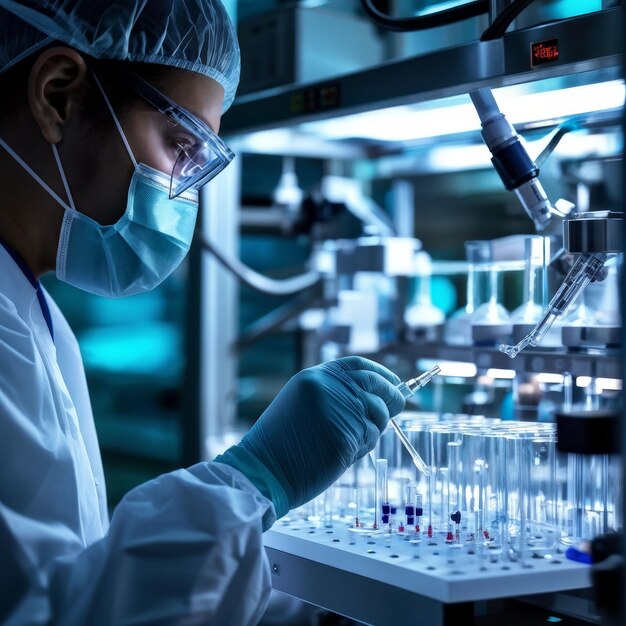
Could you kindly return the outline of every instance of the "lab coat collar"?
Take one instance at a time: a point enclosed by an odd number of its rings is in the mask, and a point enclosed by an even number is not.
[[[22,270],[3,245],[0,245],[0,276],[0,293],[12,301],[18,314],[27,324],[31,318],[31,308],[37,297],[36,285],[33,285]]]

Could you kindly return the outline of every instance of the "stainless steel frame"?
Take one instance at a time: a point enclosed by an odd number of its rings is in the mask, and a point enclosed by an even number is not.
[[[199,396],[200,400],[200,426],[201,458],[210,459],[223,448],[223,436],[232,430],[235,417],[237,362],[234,346],[238,333],[238,284],[235,278],[224,269],[214,257],[204,253],[201,261],[200,282],[201,295],[200,338],[201,343]],[[241,169],[240,160],[236,158],[221,174],[219,178],[204,187],[201,195],[202,219],[201,226],[204,237],[219,244],[220,249],[230,256],[238,256],[239,234],[239,196]]]
[[[479,41],[381,65],[364,71],[309,85],[297,85],[272,89],[238,98],[223,122],[222,134],[226,136],[375,109],[462,94],[484,86],[493,88],[559,77],[568,78],[571,84],[618,77],[621,70],[622,8],[617,7],[509,33],[502,40],[483,42]],[[530,43],[558,39],[560,43],[559,60],[532,69],[530,61]]]

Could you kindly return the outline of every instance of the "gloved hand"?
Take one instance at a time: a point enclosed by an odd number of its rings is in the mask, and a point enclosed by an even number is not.
[[[382,366],[362,357],[346,357],[301,371],[291,379],[239,444],[231,447],[214,461],[228,464],[242,472],[261,492],[273,502],[278,517],[285,515],[289,510],[303,504],[323,492],[357,460],[373,449],[391,416],[398,414],[406,405],[402,394],[394,387],[401,382],[397,376]]]

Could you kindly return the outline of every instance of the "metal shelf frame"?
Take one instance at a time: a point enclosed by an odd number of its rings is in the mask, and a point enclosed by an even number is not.
[[[390,62],[359,72],[305,85],[288,85],[237,98],[229,113],[224,118],[221,132],[226,137],[308,121],[323,119],[398,105],[414,103],[463,94],[481,87],[494,88],[555,78],[566,78],[568,86],[619,77],[621,70],[622,6],[510,32],[500,40],[483,42],[477,41],[426,54]],[[554,39],[559,40],[559,58],[548,64],[532,68],[530,57],[531,44]]]
[[[621,379],[623,371],[623,357],[619,349],[574,352],[556,348],[523,350],[515,359],[511,359],[495,347],[449,346],[444,344],[433,343],[429,344],[395,344],[382,350],[380,354],[392,354],[410,360],[433,359],[474,363],[480,369],[505,369],[534,374],[547,373],[562,374],[566,372],[576,376],[585,376]]]

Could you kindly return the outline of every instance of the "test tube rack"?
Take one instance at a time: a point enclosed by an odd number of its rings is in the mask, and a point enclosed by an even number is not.
[[[449,626],[473,622],[474,604],[479,601],[550,594],[590,587],[590,566],[566,559],[564,549],[558,548],[551,554],[517,560],[506,552],[493,553],[486,547],[471,549],[464,545],[448,545],[441,533],[430,539],[425,536],[418,540],[414,534],[356,534],[348,530],[353,519],[333,519],[332,525],[296,518],[279,521],[265,535],[265,544],[271,566],[273,587],[295,597],[363,622],[383,626],[407,622],[407,616],[414,616],[415,622],[432,626]]]

